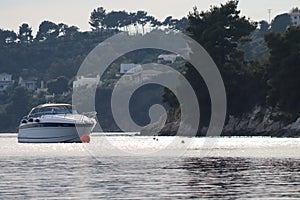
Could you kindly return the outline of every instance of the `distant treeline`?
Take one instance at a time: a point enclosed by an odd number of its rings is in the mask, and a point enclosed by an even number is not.
[[[148,27],[150,29],[165,28],[177,30],[184,32],[188,21],[186,17],[184,17],[181,19],[175,19],[171,16],[167,17],[164,21],[160,21],[146,12],[144,11],[131,12],[129,13],[125,11],[115,11],[107,12],[102,6],[93,10],[91,14],[89,23],[92,31],[100,33],[113,31],[122,31],[120,30],[128,31],[130,27],[134,27],[136,33],[145,32],[145,27]],[[33,36],[32,29],[28,23],[24,23],[19,27],[19,31],[17,33],[13,31],[0,29],[0,47],[8,46],[14,43],[29,44],[34,42],[38,42],[51,41],[58,39],[63,40],[71,40],[78,39],[79,28],[75,26],[70,26],[66,24],[62,23],[56,24],[50,21],[43,21],[39,26],[38,33],[37,31],[36,37]]]

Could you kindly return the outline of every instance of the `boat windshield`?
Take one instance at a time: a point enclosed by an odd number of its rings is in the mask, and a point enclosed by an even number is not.
[[[35,108],[31,111],[29,115],[32,116],[50,115],[57,114],[72,114],[72,113],[76,114],[77,112],[74,110],[73,110],[71,105],[55,105],[53,106],[39,107]]]

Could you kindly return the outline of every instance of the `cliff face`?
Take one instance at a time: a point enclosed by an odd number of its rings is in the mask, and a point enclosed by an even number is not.
[[[256,106],[252,112],[244,114],[240,117],[229,116],[229,119],[223,130],[222,135],[227,136],[233,135],[242,136],[264,136],[285,137],[295,137],[300,136],[300,117],[296,122],[290,123],[288,122],[286,114],[275,109],[271,108],[264,108],[260,106]]]
[[[177,135],[177,131],[180,123],[180,109],[179,109],[172,108],[168,110],[167,115],[162,116],[159,121],[156,122],[147,126],[143,129],[141,131],[141,135],[148,135],[146,136],[153,135],[172,136],[173,136]]]
[[[226,124],[223,129],[222,136],[262,136],[285,137],[300,137],[300,116],[296,121],[291,123],[287,120],[288,118],[287,114],[284,113],[272,108],[265,108],[261,106],[256,106],[251,112],[243,114],[242,116],[237,117],[233,116],[229,116]],[[180,113],[179,109],[170,109],[167,114],[167,120],[166,116],[162,117],[160,121],[156,123],[150,125],[144,128],[141,132],[142,135],[147,135],[155,133],[155,135],[159,135],[170,136],[176,135],[179,126],[180,120]],[[200,135],[205,135],[206,128],[202,128]]]

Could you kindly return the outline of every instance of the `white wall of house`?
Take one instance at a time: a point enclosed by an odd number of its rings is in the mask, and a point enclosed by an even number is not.
[[[142,66],[139,64],[121,64],[120,69],[120,74],[131,74],[136,73],[142,71]]]
[[[0,76],[0,81],[12,81],[12,75],[5,73],[1,73]]]
[[[0,91],[4,91],[10,86],[15,82],[12,79],[12,75],[10,74],[5,73],[1,73],[0,76]]]
[[[90,87],[97,86],[99,83],[100,85],[100,77],[98,74],[96,78],[88,77],[81,76],[76,78],[78,79],[74,81],[73,84],[73,88],[76,88],[84,86]]]
[[[163,63],[165,62],[174,63],[179,56],[174,54],[161,54],[163,55],[159,55],[157,59],[158,59],[158,63]]]
[[[293,9],[290,13],[290,14],[292,22],[292,26],[300,26],[300,10],[297,8]]]
[[[37,90],[38,86],[37,85],[37,80],[34,80],[38,78],[33,78],[33,80],[25,80],[21,77],[19,77],[19,81],[18,84],[23,87],[27,88],[29,90],[33,90],[33,91]]]

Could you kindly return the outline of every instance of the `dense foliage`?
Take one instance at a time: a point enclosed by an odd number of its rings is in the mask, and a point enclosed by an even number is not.
[[[300,89],[299,91],[300,82],[300,27],[292,27],[282,36],[277,33],[271,33],[266,36],[266,41],[268,46],[271,50],[270,62],[267,68],[268,78],[268,83],[271,88],[269,91],[268,101],[271,105],[275,106],[279,106],[281,110],[291,113],[295,117],[299,116],[300,110]]]
[[[189,16],[189,24],[187,29],[193,38],[201,44],[209,53],[215,62],[223,78],[226,89],[228,102],[228,115],[234,115],[241,114],[254,106],[254,104],[262,100],[262,95],[257,95],[258,92],[262,91],[264,83],[262,78],[263,70],[258,63],[252,62],[246,62],[244,58],[244,53],[238,48],[238,44],[240,43],[256,29],[256,24],[243,17],[239,16],[241,11],[237,10],[238,1],[230,1],[220,7],[212,7],[209,11],[203,12],[199,12],[195,7],[194,11]],[[188,66],[187,76],[191,81],[193,83],[199,99],[204,99],[209,100],[209,98],[203,96],[205,88],[203,83],[197,74]],[[209,102],[202,101],[206,103],[206,105],[202,103],[202,107],[207,107]]]
[[[240,16],[240,12],[237,8],[238,2],[232,0],[219,7],[216,6],[205,12],[199,12],[196,8],[189,14],[187,32],[207,50],[215,62],[223,78],[227,94],[228,108],[227,114],[238,116],[243,114],[252,110],[255,105],[273,106],[291,115],[290,121],[299,116],[300,109],[299,108],[299,77],[299,48],[300,40],[299,28],[291,27],[286,33],[286,29],[291,25],[291,20],[288,14],[279,15],[273,20],[271,25],[264,21],[261,21],[256,29],[257,24],[252,22],[244,17]],[[201,110],[202,121],[200,123],[200,127],[207,126],[210,119],[210,100],[206,85],[203,80],[191,65],[187,63],[186,76],[193,85],[197,95]],[[174,102],[175,97],[167,92],[164,96],[168,102]],[[246,52],[247,58],[244,57]]]

